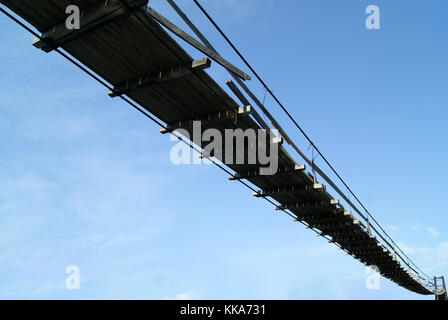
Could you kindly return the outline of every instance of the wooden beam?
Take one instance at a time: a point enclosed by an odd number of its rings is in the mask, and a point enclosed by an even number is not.
[[[235,95],[243,104],[243,105],[247,105],[250,104],[248,100],[244,95],[233,82],[234,81],[226,80],[226,83],[229,88]],[[254,116],[255,120],[258,122],[261,127],[267,130],[269,130],[270,134],[272,133],[270,128],[263,119],[256,111],[253,116]]]
[[[229,176],[229,180],[237,180],[253,178],[263,176],[265,176],[264,172],[261,172],[263,168],[259,168],[257,169],[252,171],[236,173],[235,175],[231,175]],[[303,171],[307,168],[304,164],[298,165],[300,164],[294,164],[296,165],[292,166],[279,167],[275,175],[280,175],[288,173],[294,173],[296,172]]]
[[[346,237],[340,236],[342,237],[335,236],[333,237],[332,235],[333,240],[338,242],[341,243],[346,243],[352,241],[360,243],[367,243],[369,240],[364,237],[365,236],[359,235],[355,235]]]
[[[377,253],[383,253],[383,248],[379,247],[374,243],[369,242],[365,243],[348,242],[343,244],[345,245],[355,249],[363,250],[365,249],[372,250]]]
[[[207,69],[211,66],[211,62],[209,58],[206,57],[193,61],[187,65],[181,65],[168,69],[158,72],[154,74],[143,76],[137,79],[130,80],[124,83],[120,84],[116,86],[108,93],[110,97],[115,97],[129,92],[150,84],[154,83],[158,83],[179,78],[184,77],[191,74],[195,71]]]
[[[235,95],[243,104],[250,104],[246,97],[244,95],[237,87],[234,83],[234,82],[230,80],[226,80],[226,84],[229,88]]]
[[[327,234],[331,235],[329,236],[336,237],[365,237],[365,234],[361,232],[358,230],[338,230]]]
[[[329,222],[315,223],[311,223],[309,224],[309,228],[315,228],[320,229],[324,228],[331,229],[347,228],[349,225],[345,222],[337,221],[333,221],[335,222]]]
[[[60,47],[75,39],[81,35],[90,31],[119,16],[127,13],[129,8],[134,9],[145,6],[149,0],[126,0],[127,6],[125,6],[118,0],[108,0],[98,6],[88,9],[80,14],[80,29],[67,29],[65,20],[58,25],[54,27],[42,34],[41,39],[36,37],[33,41],[34,46],[46,52],[50,52],[56,48]]]
[[[157,21],[166,28],[179,37],[191,45],[198,50],[205,54],[213,60],[228,70],[239,76],[241,78],[245,80],[250,80],[251,77],[230,63],[224,59],[214,51],[205,46],[177,26],[152,8],[147,6],[143,11],[146,16]]]
[[[261,190],[252,194],[256,197],[264,197],[280,195],[296,194],[301,192],[314,190],[315,191],[324,191],[326,187],[322,184],[307,184],[305,185],[294,186],[286,187],[280,187],[268,190]]]
[[[302,214],[294,213],[296,214],[305,221],[310,224],[322,223],[345,222],[343,221],[342,221],[336,217],[330,215],[320,214],[321,215],[315,214]],[[331,232],[327,234],[331,235]]]
[[[304,209],[319,207],[329,207],[334,205],[332,200],[328,201],[326,201],[322,200],[322,201],[299,202],[290,204],[281,205],[277,207],[276,206],[276,210],[284,210],[288,209],[289,210],[300,209]]]
[[[174,122],[175,123],[170,123],[165,126],[160,128],[160,133],[165,134],[170,133],[177,129],[182,129],[180,128],[187,129],[192,127],[194,121],[201,121],[202,126],[203,125],[208,123],[234,119],[238,117],[248,116],[252,114],[253,110],[252,106],[239,107],[238,110],[228,109],[224,111],[212,114],[205,115],[194,119],[183,120]]]

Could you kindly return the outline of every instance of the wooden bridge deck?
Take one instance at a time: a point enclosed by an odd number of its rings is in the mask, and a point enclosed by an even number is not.
[[[128,7],[123,8],[120,1],[109,0],[106,6],[105,0],[0,0],[4,4],[43,34],[48,35],[48,42],[55,47],[60,47],[112,85],[166,124],[187,123],[192,120],[221,114],[236,113],[241,106],[206,73],[207,59],[197,62],[200,67],[194,67],[194,60],[145,10],[146,1],[127,0]],[[433,294],[430,290],[397,261],[393,253],[368,232],[367,226],[358,220],[339,203],[321,186],[315,185],[312,175],[307,172],[304,165],[297,164],[282,146],[279,152],[279,173],[271,176],[258,176],[260,165],[228,165],[238,175],[245,178],[265,193],[259,196],[269,196],[282,204],[281,209],[287,209],[311,227],[330,237],[340,247],[365,264],[377,266],[383,276],[412,291],[422,294]],[[87,14],[96,12],[102,14],[87,27],[83,26],[79,32],[68,34],[59,38],[54,34],[57,26],[65,23],[67,5],[77,4]],[[264,127],[255,113],[240,116],[224,117],[218,121],[207,123],[203,128],[215,128],[222,131],[228,128],[259,129]],[[39,40],[35,45],[47,51],[51,51],[51,47]],[[146,84],[138,86],[142,79],[146,79]],[[103,8],[114,5],[109,12]],[[168,75],[162,79],[156,76],[162,74]],[[191,132],[192,127],[184,126]]]

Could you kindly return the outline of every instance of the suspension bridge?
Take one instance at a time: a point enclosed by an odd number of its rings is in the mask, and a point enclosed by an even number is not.
[[[250,71],[274,99],[338,179],[334,181],[311,159],[299,148],[258,98],[245,84],[252,77],[222,57],[184,12],[171,0],[166,0],[191,30],[195,36],[179,27],[147,4],[146,0],[0,0],[8,9],[0,8],[1,12],[34,35],[33,46],[45,52],[55,51],[92,77],[107,89],[110,96],[124,101],[161,127],[161,133],[171,133],[229,175],[229,179],[241,183],[251,190],[255,196],[267,201],[277,210],[291,216],[295,222],[300,223],[365,265],[377,267],[380,274],[404,288],[423,295],[436,295],[436,299],[446,299],[446,291],[443,277],[431,277],[424,273],[399,247],[370,213],[283,105],[198,1],[193,0],[218,31],[241,58]],[[231,128],[264,130],[268,133],[265,138],[278,143],[278,170],[272,174],[266,174],[259,158],[255,164],[224,164],[223,155],[206,154],[203,143],[194,144],[187,135],[181,135],[177,129],[185,129],[192,137],[193,121],[202,120],[202,131],[211,128],[221,131]],[[65,9],[70,5],[76,5],[82,11],[79,29],[68,29],[66,25],[67,14]],[[221,86],[205,71],[214,63],[224,68],[232,79]],[[193,58],[182,45],[191,46],[205,56]],[[283,143],[287,143],[295,155],[291,155]],[[294,160],[298,154],[301,163]],[[271,129],[276,129],[278,135],[273,134]]]

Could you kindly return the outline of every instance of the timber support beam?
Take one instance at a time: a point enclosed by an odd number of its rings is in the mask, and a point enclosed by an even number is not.
[[[279,187],[274,189],[266,190],[261,190],[252,194],[256,197],[266,197],[280,195],[288,195],[315,190],[313,191],[323,191],[325,190],[325,186],[323,184],[319,184],[315,183],[317,184],[310,184],[298,186],[284,187]]]
[[[276,208],[278,210],[284,210],[289,209],[287,210],[296,209],[306,209],[310,208],[329,207],[334,206],[339,203],[335,201],[337,200],[331,200],[329,201],[319,201],[303,202],[281,205]]]
[[[251,77],[230,63],[224,59],[218,54],[213,50],[205,46],[197,40],[181,29],[162,15],[152,8],[147,5],[143,12],[149,18],[155,20],[177,36],[179,37],[198,50],[205,54],[213,60],[231,72],[239,77],[244,80],[251,80]]]
[[[129,9],[134,10],[142,7],[147,4],[148,0],[125,0],[127,5],[123,5],[122,1],[116,0],[107,0],[102,4],[93,8],[90,8],[80,14],[80,29],[69,29],[66,25],[66,20],[42,34],[40,38],[36,38],[32,41],[34,46],[46,52],[49,52],[68,43],[81,35],[86,33],[116,18],[129,12]]]
[[[161,127],[160,132],[163,134],[167,134],[179,129],[187,129],[192,127],[194,121],[200,121],[202,125],[209,123],[218,122],[226,120],[233,120],[239,117],[245,117],[250,116],[254,111],[250,105],[248,106],[238,108],[238,110],[228,109],[217,113],[205,115],[196,119],[181,120],[176,122],[167,124],[165,127]]]
[[[298,165],[300,164],[295,164],[294,166],[280,167],[278,168],[277,172],[273,174],[269,174],[267,171],[266,173],[264,168],[259,168],[255,170],[244,172],[236,173],[235,175],[231,175],[229,176],[229,180],[237,180],[254,178],[269,175],[273,176],[280,175],[287,173],[293,173],[301,171],[303,171],[307,168],[304,164]]]
[[[109,97],[114,97],[122,95],[132,91],[154,83],[159,83],[187,76],[198,70],[203,70],[209,68],[211,65],[211,60],[206,57],[193,61],[187,65],[181,65],[149,75],[143,76],[137,79],[134,79],[118,85],[108,92]]]

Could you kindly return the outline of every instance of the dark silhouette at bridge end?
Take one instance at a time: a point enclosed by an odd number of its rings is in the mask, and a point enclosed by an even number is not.
[[[441,277],[434,277],[434,284],[435,300],[448,300],[445,283],[444,276],[439,276]]]

